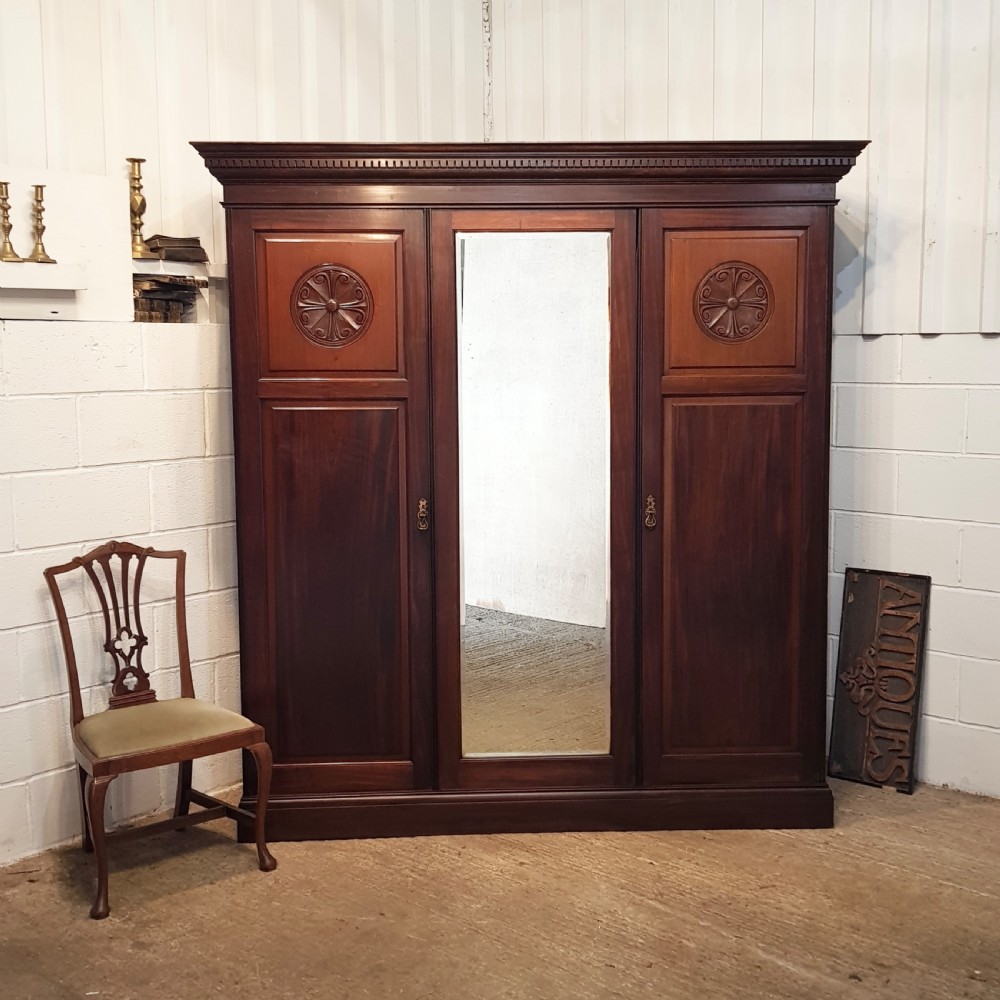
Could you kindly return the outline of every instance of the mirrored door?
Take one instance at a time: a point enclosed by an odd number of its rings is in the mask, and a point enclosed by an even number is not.
[[[610,436],[608,273],[610,240],[608,232],[579,232],[473,232],[456,234],[456,304],[458,329],[459,533],[462,602],[461,657],[462,755],[610,753],[609,545]]]
[[[631,213],[492,211],[433,212],[432,233],[432,349],[434,364],[436,551],[440,768],[445,788],[625,783],[631,770],[634,724],[634,431],[635,421],[634,226]]]

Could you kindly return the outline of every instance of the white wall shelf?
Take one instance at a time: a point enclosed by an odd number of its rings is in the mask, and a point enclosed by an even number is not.
[[[0,176],[9,182],[13,245],[22,254],[28,253],[32,245],[32,201],[29,196],[33,184],[45,184],[44,245],[58,263],[0,262],[0,320],[125,321],[132,319],[133,309],[129,262],[130,244],[127,165],[123,161],[117,177],[85,172],[55,170],[27,164],[0,163]]]
[[[0,289],[41,291],[79,291],[87,288],[86,269],[82,266],[70,263],[45,264],[29,262],[18,263],[6,262],[0,265]]]

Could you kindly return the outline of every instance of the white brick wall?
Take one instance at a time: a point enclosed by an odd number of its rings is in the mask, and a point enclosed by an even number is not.
[[[42,571],[114,536],[186,551],[190,646],[197,694],[238,710],[239,678],[232,453],[227,329],[214,324],[181,326],[34,321],[0,321],[0,625],[0,863],[79,836],[77,781],[69,740],[67,684],[57,630]],[[93,638],[101,627],[93,594],[78,584],[64,590],[76,637],[85,709],[105,708],[110,665]],[[153,683],[163,697],[178,694],[176,643],[171,607],[162,603],[171,591],[171,575],[150,563],[144,589],[155,603],[147,615]],[[115,781],[109,796],[108,823],[115,823],[173,804],[174,768]],[[194,768],[202,788],[216,788],[240,780],[238,755],[227,755]]]
[[[205,392],[174,393],[160,392],[135,393],[110,393],[80,397],[79,404],[80,456],[82,465],[93,466],[199,457],[206,456],[207,428],[205,414]]]
[[[954,334],[938,336],[835,337],[833,350],[834,392],[831,469],[832,540],[830,614],[831,636],[838,633],[844,571],[846,565],[931,575],[932,587],[917,772],[919,779],[1000,797],[1000,340],[992,336]]]
[[[63,470],[52,473],[14,476],[12,480],[16,546],[30,548],[70,542],[85,537],[140,534],[150,531],[149,467],[144,465]]]
[[[76,429],[76,400],[71,397],[26,398],[0,399],[0,468],[10,472],[70,468],[78,465],[78,437]]]
[[[0,552],[7,552],[13,549],[13,512],[11,490],[11,481],[9,477],[0,476]]]
[[[6,384],[6,394],[10,397],[68,392],[83,393],[106,391],[142,390],[144,386],[142,336],[131,323],[48,322],[35,321],[5,321],[3,330],[2,353]]]

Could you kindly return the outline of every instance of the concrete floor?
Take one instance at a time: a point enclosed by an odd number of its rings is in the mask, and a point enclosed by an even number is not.
[[[6,1000],[95,997],[110,1000],[204,997],[498,1000],[623,998],[649,1000],[888,998],[899,1000],[1000,997],[1000,802],[921,786],[913,797],[837,783],[837,825],[833,830],[522,835],[276,844],[279,869],[270,875],[256,871],[252,847],[232,843],[229,824],[112,845],[111,918],[99,923],[87,918],[92,889],[92,860],[77,849],[56,851],[0,869],[0,995]]]
[[[461,713],[463,754],[534,753],[608,753],[610,749],[610,657],[606,630],[497,611],[468,605],[462,639]]]

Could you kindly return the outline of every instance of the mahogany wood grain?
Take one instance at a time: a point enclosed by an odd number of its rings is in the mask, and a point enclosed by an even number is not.
[[[836,205],[835,183],[788,183],[735,180],[731,184],[679,183],[647,177],[642,182],[582,180],[577,177],[546,183],[493,183],[484,178],[478,183],[454,184],[422,184],[398,182],[376,184],[338,183],[331,179],[303,186],[271,183],[229,183],[223,204],[228,208],[272,206],[290,211],[302,208],[389,205],[398,208],[452,207],[457,209],[476,206],[490,208],[499,204],[527,208],[549,209],[626,206],[630,208],[715,205],[757,207],[764,203],[779,205]]]
[[[356,756],[402,759],[410,754],[409,630],[406,571],[408,555],[405,425],[405,407],[396,401],[266,403],[263,408],[264,494],[269,526],[267,590],[272,596],[274,658],[281,664],[281,681],[277,691],[277,726],[272,738],[279,761],[330,760]]]
[[[432,378],[435,389],[432,399],[434,445],[433,466],[435,505],[434,554],[434,654],[436,701],[436,788],[452,789],[461,787],[459,769],[462,756],[461,695],[460,480],[458,406],[458,336],[456,306],[456,266],[455,227],[447,211],[429,212],[430,282],[431,337],[430,344]]]
[[[667,745],[678,749],[794,746],[795,729],[787,695],[796,685],[794,659],[799,643],[799,604],[797,562],[801,528],[801,397],[746,397],[666,399],[664,409],[664,539],[666,664],[669,668],[664,720]]]
[[[293,794],[307,786],[332,792],[429,786],[433,767],[431,612],[423,598],[431,589],[430,542],[416,527],[417,499],[430,496],[425,242],[422,212],[365,209],[236,212],[231,220],[233,309],[231,313],[235,407],[238,430],[237,490],[244,704],[268,721],[276,755],[275,795]],[[323,263],[351,268],[369,284],[375,316],[363,336],[342,348],[315,345],[294,326],[289,293],[301,274]],[[317,769],[340,761],[350,766]]]
[[[806,374],[789,373],[785,374],[761,374],[751,370],[718,372],[706,375],[695,374],[665,375],[660,379],[660,390],[663,395],[679,396],[686,395],[732,395],[799,394],[804,393],[807,387]]]
[[[802,500],[803,511],[802,548],[799,554],[803,583],[798,712],[801,726],[804,779],[825,784],[827,660],[826,638],[828,615],[827,578],[829,551],[830,394],[831,380],[834,213],[832,209],[813,209],[803,289],[806,302],[804,347],[807,384],[803,413]]]
[[[636,212],[618,210],[611,238],[609,318],[610,328],[610,459],[611,463],[609,545],[612,566],[609,580],[611,680],[611,751],[615,764],[615,782],[620,788],[638,784],[638,744],[640,719],[637,714],[639,653],[637,635],[639,608],[636,590],[640,500],[637,489],[638,388],[639,348],[638,279],[638,229]]]
[[[668,320],[665,326],[664,375],[671,375],[706,369],[739,369],[741,373],[755,369],[801,369],[801,330],[800,260],[804,262],[803,231],[783,229],[763,230],[666,230],[664,234],[664,290]],[[769,281],[770,314],[760,332],[748,339],[730,342],[711,338],[698,326],[694,304],[701,281],[723,262],[744,262],[757,269]],[[739,271],[730,265],[726,272]]]
[[[260,379],[258,383],[258,394],[260,399],[292,400],[381,399],[409,399],[410,387],[408,380],[401,378],[368,379],[344,377],[333,380],[326,378],[296,378],[286,379],[272,378]]]
[[[613,755],[593,754],[560,755],[556,754],[521,755],[512,754],[501,757],[483,755],[465,756],[458,762],[459,787],[469,789],[612,787],[619,783],[616,778],[619,767]]]
[[[395,761],[380,759],[357,759],[328,762],[297,762],[274,765],[272,780],[272,794],[277,797],[285,797],[316,794],[392,791],[401,791],[414,788],[414,767],[412,761]]]
[[[683,766],[689,758],[711,755],[716,765],[710,779],[702,761],[697,780],[730,783],[737,780],[725,757],[793,750],[797,746],[798,657],[801,616],[798,552],[801,544],[801,397],[666,399],[664,408],[663,539],[663,615],[661,757],[659,784],[668,781],[693,782]],[[766,770],[750,777],[756,783],[768,780]]]
[[[365,837],[614,830],[672,830],[742,828],[752,829],[829,827],[833,825],[833,799],[827,787],[779,787],[561,790],[536,789],[500,792],[406,793],[397,795],[312,798],[277,802],[269,812],[269,834],[273,840],[343,839]]]
[[[401,374],[403,328],[401,236],[397,233],[297,232],[281,231],[257,231],[258,268],[263,274],[261,290],[266,302],[260,311],[266,322],[261,341],[261,375],[265,377],[289,373],[304,373],[381,372]],[[317,344],[305,337],[295,325],[291,303],[297,283],[308,271],[325,266],[348,268],[357,273],[369,287],[371,300],[367,326],[360,338],[339,348]]]
[[[648,784],[769,784],[818,782],[825,723],[819,720],[814,701],[822,704],[826,670],[818,605],[825,602],[826,500],[810,479],[809,464],[825,482],[827,393],[830,277],[828,271],[829,209],[780,208],[643,212],[643,490],[662,481],[662,538],[646,537],[643,550],[643,780]],[[761,358],[740,349],[762,341],[775,329],[769,324],[747,343],[715,343],[692,322],[691,295],[699,273],[711,268],[714,259],[703,251],[695,267],[671,271],[668,248],[671,236],[685,227],[704,226],[703,248],[717,247],[716,263],[734,259],[732,232],[740,225],[759,244],[766,215],[776,223],[774,247],[784,243],[790,226],[797,226],[795,262],[763,255],[751,261],[772,279],[776,312],[794,332],[794,352],[784,351],[794,370],[757,365]],[[749,367],[723,366],[658,377],[652,370],[675,372],[666,361],[679,326],[682,340],[696,335],[716,350],[743,357]],[[658,273],[665,275],[662,299],[654,295]]]

